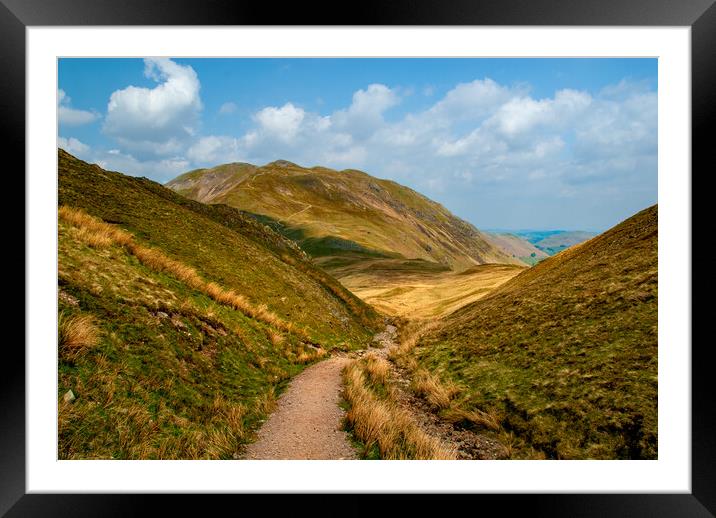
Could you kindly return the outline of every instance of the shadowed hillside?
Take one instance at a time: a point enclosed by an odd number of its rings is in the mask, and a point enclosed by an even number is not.
[[[208,206],[187,199],[151,181],[102,170],[59,150],[58,278],[59,284],[59,458],[232,458],[271,409],[276,395],[293,375],[334,348],[345,350],[365,347],[382,321],[375,312],[328,274],[317,268],[293,242],[233,208],[217,205]]]
[[[499,437],[512,457],[656,459],[657,455],[657,241],[658,231],[657,206],[651,206],[599,236],[560,253],[519,274],[487,296],[453,313],[436,329],[420,339],[414,351],[419,366],[438,374],[444,383],[459,386],[459,394],[443,414],[463,426],[480,428],[485,422],[499,423]]]
[[[440,264],[459,270],[486,263],[524,264],[520,260],[505,253],[485,239],[485,235],[468,223],[456,217],[441,205],[408,188],[391,181],[378,179],[358,170],[336,171],[322,167],[304,168],[287,161],[276,161],[261,167],[237,163],[189,172],[167,183],[168,187],[185,196],[206,203],[223,203],[262,216],[279,231],[297,241],[303,249],[315,257],[352,255],[350,256],[417,259]]]

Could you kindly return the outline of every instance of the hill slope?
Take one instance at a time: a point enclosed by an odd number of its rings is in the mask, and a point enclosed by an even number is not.
[[[440,374],[445,382],[458,384],[462,391],[452,405],[452,416],[463,416],[467,425],[476,416],[495,415],[509,449],[516,457],[583,458],[657,458],[657,251],[658,229],[657,206],[652,206],[595,238],[548,258],[513,278],[486,297],[449,315],[438,330],[424,336],[415,350],[419,364]]]
[[[492,263],[522,264],[518,259],[506,254],[488,242],[483,234],[470,224],[456,217],[441,205],[408,188],[391,181],[378,179],[358,170],[337,171],[321,167],[305,168],[286,161],[276,161],[261,167],[244,164],[228,164],[209,169],[202,169],[183,174],[165,185],[186,197],[207,203],[221,203],[260,215],[263,221],[296,241],[314,257],[349,255],[360,257],[385,257],[426,260],[460,270],[479,264]]]
[[[316,268],[294,243],[231,207],[203,205],[187,199],[151,181],[102,170],[59,150],[58,280],[59,284],[59,458],[231,458],[248,440],[289,378],[333,348],[349,349],[366,346],[380,322],[375,312],[322,270]]]
[[[538,248],[525,239],[511,233],[485,232],[486,237],[492,244],[511,256],[516,258],[529,265],[534,265],[542,259],[546,258],[549,254]]]

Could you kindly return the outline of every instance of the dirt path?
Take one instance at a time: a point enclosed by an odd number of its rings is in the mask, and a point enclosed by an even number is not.
[[[356,452],[349,442],[347,433],[340,430],[344,411],[338,406],[342,384],[341,370],[351,359],[343,357],[334,357],[309,367],[293,379],[286,391],[279,399],[277,409],[264,424],[259,432],[257,441],[247,446],[243,459],[356,459]]]
[[[281,221],[287,222],[290,219],[308,210],[314,206],[310,204],[309,203],[306,207],[288,216]]]

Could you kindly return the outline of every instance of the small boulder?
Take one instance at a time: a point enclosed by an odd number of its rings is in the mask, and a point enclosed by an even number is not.
[[[72,403],[76,398],[74,394],[71,389],[65,393],[63,397],[63,401],[66,403]]]

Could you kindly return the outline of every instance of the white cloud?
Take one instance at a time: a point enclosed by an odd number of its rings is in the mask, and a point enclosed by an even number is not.
[[[234,162],[239,161],[242,153],[239,139],[222,136],[208,136],[201,138],[190,147],[187,152],[187,158],[197,165],[215,165],[223,163]]]
[[[591,96],[587,93],[570,90],[562,90],[557,92],[553,99],[547,99],[535,100],[530,97],[519,97],[511,99],[502,105],[488,123],[494,124],[497,129],[504,134],[511,137],[530,131],[539,126],[547,126],[553,130],[560,130],[580,116],[592,102]]]
[[[58,137],[58,146],[78,158],[90,163],[95,163],[104,169],[111,171],[116,171],[133,176],[144,176],[160,182],[165,182],[188,170],[192,162],[182,157],[174,157],[157,160],[139,160],[130,154],[122,152],[118,149],[111,149],[107,150],[95,149],[73,137]]]
[[[306,114],[304,110],[295,106],[291,103],[287,103],[280,108],[274,107],[266,107],[255,114],[254,118],[259,124],[262,130],[268,134],[276,137],[287,142],[293,140],[297,133]]]
[[[124,148],[145,155],[160,156],[176,152],[180,142],[185,142],[196,134],[199,124],[199,116],[202,106],[199,94],[200,83],[196,73],[190,66],[182,66],[167,58],[145,59],[145,76],[159,83],[153,88],[130,86],[112,93],[109,100],[103,130],[107,134],[116,138]]]
[[[437,118],[452,123],[462,120],[481,120],[499,106],[523,90],[516,90],[500,85],[491,79],[487,78],[480,80],[475,80],[469,83],[461,83],[451,90],[427,112],[428,116]]]
[[[459,84],[439,98],[434,91],[422,93],[436,96],[428,108],[391,117],[385,115],[399,103],[407,90],[376,83],[355,91],[348,106],[328,113],[311,112],[292,102],[257,109],[244,132],[234,135],[199,135],[199,82],[193,70],[167,60],[147,60],[147,74],[160,83],[153,89],[130,87],[113,93],[104,131],[114,137],[119,149],[103,152],[86,152],[114,169],[166,180],[189,169],[239,161],[263,164],[281,158],[307,166],[322,165],[338,169],[358,168],[380,177],[388,177],[436,197],[439,201],[460,200],[474,192],[479,210],[503,210],[507,200],[527,196],[542,199],[544,208],[569,198],[577,211],[581,205],[592,205],[639,192],[639,199],[648,199],[646,192],[655,192],[656,164],[657,97],[648,84],[623,82],[593,93],[565,88],[541,99],[531,95],[528,84],[504,85],[487,78]],[[225,114],[237,109],[227,102],[218,112]],[[474,210],[470,203],[463,202],[467,211]]]
[[[237,109],[237,107],[236,103],[232,102],[224,102],[219,109],[219,114],[224,115],[226,115],[234,113]]]
[[[58,120],[61,125],[70,126],[76,126],[86,124],[93,122],[98,119],[98,114],[88,111],[71,108],[70,105],[71,100],[64,90],[58,88]]]
[[[78,156],[84,155],[90,151],[90,147],[77,139],[72,137],[68,138],[60,137],[58,139],[58,146],[66,151],[71,154]]]
[[[122,153],[118,154],[106,152],[95,152],[92,157],[92,161],[104,169],[112,171],[116,171],[133,176],[142,176],[147,177],[162,183],[170,180],[190,169],[191,162],[181,157],[166,158],[158,160],[150,160],[140,161],[131,155]]]
[[[361,89],[353,94],[351,105],[347,109],[337,111],[331,117],[331,121],[338,128],[349,131],[356,137],[367,137],[384,123],[383,113],[401,101],[396,91],[382,84],[371,84],[365,90]]]

